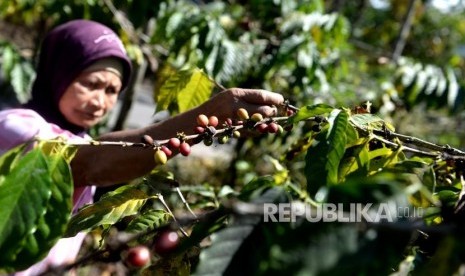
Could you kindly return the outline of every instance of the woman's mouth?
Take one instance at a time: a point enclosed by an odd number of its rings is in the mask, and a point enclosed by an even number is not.
[[[82,112],[83,116],[87,119],[91,120],[95,120],[101,118],[103,115],[96,113]]]

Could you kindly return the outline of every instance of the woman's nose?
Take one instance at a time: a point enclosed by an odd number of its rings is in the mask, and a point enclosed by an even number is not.
[[[95,94],[91,101],[91,104],[94,106],[102,108],[105,106],[105,92],[102,88],[101,90],[95,91]]]

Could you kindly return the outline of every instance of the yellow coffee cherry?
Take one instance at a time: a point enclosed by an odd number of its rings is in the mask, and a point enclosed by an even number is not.
[[[154,154],[154,158],[155,162],[157,165],[161,165],[166,164],[167,160],[167,156],[164,151],[160,150],[161,149],[156,149]]]
[[[259,113],[254,113],[253,115],[252,113],[251,120],[255,122],[259,122],[263,120],[263,115]]]
[[[250,119],[249,118],[248,112],[247,110],[243,108],[239,108],[237,111],[237,116],[238,114],[239,119],[244,120]]]

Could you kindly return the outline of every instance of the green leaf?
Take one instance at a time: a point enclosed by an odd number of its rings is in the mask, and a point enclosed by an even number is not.
[[[3,73],[8,79],[13,68],[15,63],[17,62],[18,56],[12,47],[8,45],[7,45],[3,47],[2,60],[2,69]]]
[[[459,93],[459,85],[456,77],[453,70],[451,68],[447,68],[448,91],[447,98],[447,103],[449,107],[449,108],[453,108],[455,106]]]
[[[370,161],[369,168],[370,172],[375,172],[388,166],[391,164],[396,164],[399,160],[399,156],[400,152],[398,151],[394,151],[391,149],[386,147],[382,147],[368,152],[368,157]]]
[[[406,190],[405,193],[410,197],[410,201],[416,206],[427,208],[438,203],[433,197],[436,187],[436,175],[432,165],[435,161],[431,160],[428,162],[417,157],[415,157],[410,159],[401,161],[396,163],[391,166],[383,168],[383,172],[391,172],[398,175],[411,175],[412,182]]]
[[[215,64],[215,68],[213,75],[218,82],[223,83],[232,82],[230,81],[236,82],[254,65],[252,61],[254,60],[254,52],[258,50],[259,46],[247,43],[231,41],[224,38],[221,42],[221,46],[217,50]]]
[[[127,216],[136,214],[146,201],[148,199],[153,197],[134,187],[125,187],[121,192],[112,194],[101,198],[98,202],[83,208],[75,215],[71,218],[65,236],[75,236],[78,232],[91,230],[99,226],[112,225]]]
[[[3,178],[3,182],[0,186],[0,222],[0,249],[2,253],[0,257],[0,268],[9,269],[23,268],[36,262],[43,253],[46,248],[40,248],[40,246],[31,242],[35,239],[32,235],[41,223],[41,219],[47,211],[47,206],[52,194],[51,190],[52,180],[46,159],[40,150],[35,149],[26,154],[22,159],[18,161],[15,167],[11,169],[11,172]],[[30,249],[33,253],[28,260],[19,260],[23,266],[14,268],[17,254],[24,250]],[[35,244],[36,248],[32,248]]]
[[[157,96],[157,107],[161,109],[167,109],[174,113],[183,112],[201,104],[206,101],[210,97],[213,87],[213,83],[203,71],[199,69],[194,69],[192,70],[182,70],[169,77],[163,84],[159,91],[160,91]],[[177,105],[177,109],[173,107]]]
[[[158,228],[162,226],[168,222],[171,217],[169,213],[164,210],[149,209],[143,213],[138,216],[130,222],[125,231],[132,232],[143,232],[153,230]]]
[[[0,157],[0,176],[6,176],[11,170],[15,165],[15,164],[20,158],[21,157],[26,146],[26,144],[22,144],[8,151],[2,155]],[[1,186],[1,181],[0,184]]]
[[[297,61],[298,65],[304,68],[312,68],[315,58],[315,53],[318,51],[313,43],[309,43],[305,45],[305,46],[298,50],[297,55]]]
[[[160,89],[156,99],[157,105],[157,109],[167,110],[172,104],[176,102],[178,93],[183,89],[184,89],[189,82],[192,75],[192,71],[188,70],[181,70],[170,76],[163,84]]]
[[[391,125],[386,123],[384,120],[377,116],[373,114],[355,114],[350,117],[350,121],[356,126],[365,129],[382,129],[386,126],[389,130],[394,131],[394,129]]]
[[[369,163],[368,148],[367,143],[368,145],[368,138],[361,138],[358,143],[346,149],[339,168],[339,181],[343,181],[346,176],[354,172],[356,172],[361,175],[367,175],[368,171]]]
[[[338,173],[339,165],[344,153],[347,141],[348,115],[345,111],[339,110],[333,110],[328,118],[329,128],[319,133],[308,149],[305,160],[305,173],[307,181],[307,190],[310,195],[314,195],[322,186],[337,184],[339,179]]]
[[[67,143],[65,139],[59,137],[55,139],[41,140],[39,140],[36,146],[36,147],[41,149],[44,154],[48,156],[53,156],[58,155],[62,158],[67,162],[70,163],[78,149],[78,147],[76,146],[71,146]]]
[[[240,192],[239,199],[243,200],[244,201],[249,201],[256,197],[260,195],[266,190],[274,186],[276,186],[274,179],[272,176],[262,176],[264,177],[259,177],[254,179],[246,184],[241,190]]]
[[[358,176],[348,177],[346,181],[341,185],[335,185],[328,187],[327,202],[347,204],[354,203],[361,203],[365,204],[370,203],[374,204],[391,202],[395,206],[409,206],[407,196],[404,192],[403,187],[411,184],[412,178],[405,174],[381,171],[381,172],[368,176]],[[392,217],[394,221],[397,217]],[[396,214],[392,213],[391,215],[395,216]]]
[[[16,268],[27,268],[36,261],[46,256],[51,248],[63,235],[66,229],[70,216],[72,208],[72,200],[73,184],[71,172],[68,164],[61,155],[53,155],[51,156],[45,156],[52,181],[51,190],[51,197],[47,204],[45,213],[40,218],[37,224],[37,229],[28,235],[23,249],[17,254],[16,259],[12,264]]]
[[[420,103],[425,102],[429,108],[437,108],[448,107],[451,112],[457,112],[460,105],[463,106],[460,101],[463,97],[463,92],[459,87],[455,73],[451,67],[441,68],[437,66],[429,64],[422,64],[405,58],[401,60],[400,65],[396,72],[395,84],[398,88],[398,92],[406,104],[408,109]]]
[[[11,72],[11,83],[14,89],[16,96],[20,103],[26,103],[29,98],[29,88],[31,84],[32,80],[34,76],[34,71],[32,67],[29,63],[23,62],[21,63],[16,63],[13,68]]]
[[[191,76],[189,81],[184,88],[178,91],[177,98],[179,112],[183,112],[188,110],[199,105],[208,100],[211,94],[213,87],[213,83],[203,71],[199,69],[194,69]]]
[[[300,109],[295,115],[290,118],[290,122],[292,123],[296,123],[314,116],[320,115],[324,115],[330,113],[334,108],[328,105],[324,104],[317,104],[310,106],[306,106]]]

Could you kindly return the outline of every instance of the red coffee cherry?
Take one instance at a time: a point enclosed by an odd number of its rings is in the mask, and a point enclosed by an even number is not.
[[[179,243],[179,238],[178,234],[174,231],[163,231],[155,238],[154,249],[155,252],[161,255],[172,253]]]
[[[172,152],[167,146],[163,145],[159,148],[166,154],[167,158],[168,157],[172,156]]]
[[[218,117],[214,116],[210,116],[208,122],[209,126],[216,127],[217,127],[219,122]]]
[[[267,128],[268,128],[267,124],[261,123],[255,126],[256,131],[257,130],[261,133],[266,133],[268,132]]]
[[[205,132],[205,127],[200,126],[196,126],[195,128],[194,126],[194,133],[199,134],[201,134]]]
[[[180,139],[175,137],[171,138],[170,138],[168,142],[168,147],[172,149],[174,149],[179,148],[179,147],[181,143]]]
[[[190,154],[191,150],[191,148],[189,144],[185,142],[181,143],[181,144],[179,148],[180,153],[184,156],[188,156]]]
[[[151,258],[151,254],[149,249],[146,246],[140,245],[128,249],[125,256],[124,260],[126,264],[132,267],[139,268],[143,267],[149,264]]]
[[[203,127],[207,127],[209,123],[209,119],[206,115],[202,114],[198,115],[196,120],[198,125]]]
[[[277,133],[279,128],[277,123],[273,122],[272,122],[268,124],[267,127],[267,131],[270,133]]]

